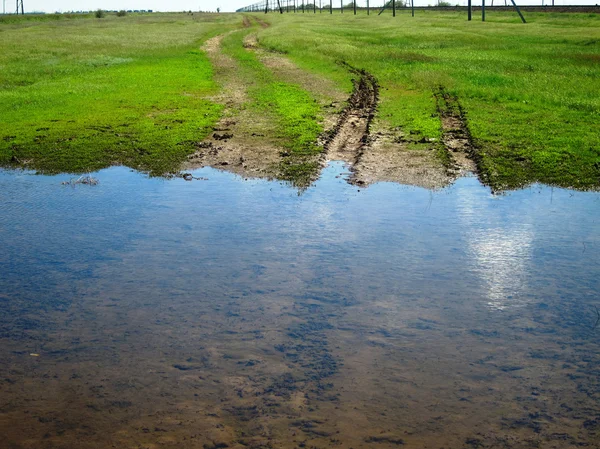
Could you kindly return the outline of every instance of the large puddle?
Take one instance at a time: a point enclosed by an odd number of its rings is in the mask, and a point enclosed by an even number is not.
[[[153,448],[298,447],[523,448],[600,447],[600,195],[537,186],[495,197],[474,178],[461,178],[452,187],[438,191],[381,183],[362,190],[345,182],[343,165],[333,162],[314,186],[301,193],[282,183],[244,179],[209,168],[194,173],[208,180],[152,179],[119,166],[98,172],[99,186],[61,186],[70,176],[43,177],[22,172],[0,171],[0,446],[8,448]]]

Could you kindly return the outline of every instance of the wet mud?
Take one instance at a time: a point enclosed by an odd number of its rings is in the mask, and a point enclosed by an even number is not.
[[[214,99],[225,106],[223,116],[209,137],[197,145],[197,149],[181,167],[184,172],[203,167],[209,166],[235,173],[246,178],[260,178],[286,180],[299,187],[306,187],[319,176],[319,154],[299,157],[292,157],[274,137],[277,133],[268,117],[254,113],[247,107],[248,91],[252,86],[252,81],[245,81],[237,76],[238,66],[236,62],[220,50],[220,43],[224,36],[218,36],[207,42],[204,48],[217,70],[218,78],[222,83],[221,95]],[[284,57],[261,50],[255,34],[251,33],[244,38],[243,45],[246,50],[254,52],[262,63],[280,80],[300,85],[306,90],[326,109],[329,104],[331,113],[325,114],[324,125],[330,123],[335,113],[334,105],[343,102],[343,98],[332,83],[300,69]],[[263,28],[269,24],[256,19]],[[295,169],[307,167],[309,171]]]
[[[436,103],[442,126],[442,139],[443,149],[447,152],[448,158],[446,162],[447,169],[456,177],[469,173],[476,173],[476,165],[474,161],[477,155],[466,120],[464,112],[457,98],[453,95],[447,92],[441,85],[435,93]]]
[[[353,80],[354,88],[352,94],[348,100],[346,108],[341,113],[337,124],[331,131],[331,137],[325,142],[324,147],[327,160],[339,160],[348,163],[351,168],[358,163],[368,142],[371,123],[375,115],[379,94],[379,87],[375,78],[366,71],[343,64],[355,76]]]
[[[474,172],[475,165],[471,163],[472,147],[465,120],[456,100],[441,90],[436,94],[444,142],[437,142],[404,134],[400,128],[391,130],[385,122],[377,118],[379,87],[376,79],[365,70],[341,63],[352,76],[353,90],[348,98],[330,81],[301,69],[283,55],[261,49],[255,32],[244,37],[243,47],[256,54],[261,63],[282,81],[297,84],[312,95],[322,107],[324,132],[316,143],[323,149],[320,154],[296,156],[290,154],[272,137],[276,133],[266,118],[251,114],[245,105],[248,100],[247,93],[252,84],[246,84],[235,75],[238,69],[236,62],[220,51],[221,36],[212,39],[203,46],[217,69],[218,78],[222,83],[222,94],[215,99],[225,106],[223,117],[209,138],[198,144],[197,151],[190,156],[181,169],[185,172],[206,166],[227,170],[247,178],[263,178],[289,181],[297,187],[305,188],[316,180],[327,161],[338,160],[346,163],[351,174],[348,181],[361,187],[385,181],[420,186],[434,189],[447,186],[463,175]]]

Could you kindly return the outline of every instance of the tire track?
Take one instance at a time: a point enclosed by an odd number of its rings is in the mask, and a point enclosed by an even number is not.
[[[331,131],[324,144],[324,155],[327,161],[340,160],[347,162],[351,168],[359,162],[368,144],[368,139],[370,131],[370,126],[376,111],[379,99],[379,86],[374,76],[364,70],[355,68],[346,63],[340,63],[358,78],[353,79],[354,89],[348,101],[348,105],[341,114],[336,125]]]
[[[450,173],[456,177],[471,173],[477,174],[477,167],[475,162],[477,154],[472,139],[466,120],[465,114],[456,97],[448,92],[441,85],[434,93],[442,129],[442,143],[449,156],[447,167]]]

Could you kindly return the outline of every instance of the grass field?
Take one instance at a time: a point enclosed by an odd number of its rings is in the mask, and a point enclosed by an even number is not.
[[[229,16],[208,16],[199,20],[193,16],[180,14],[125,17],[109,16],[103,19],[28,20],[18,23],[0,24],[0,138],[0,162],[6,163],[12,160],[29,161],[29,166],[45,172],[78,172],[98,169],[117,162],[159,174],[175,169],[193,148],[193,143],[207,135],[220,114],[221,106],[206,99],[216,90],[209,61],[199,49],[201,41],[221,31],[235,21]]]
[[[440,139],[441,128],[434,93],[441,87],[458,99],[479,155],[478,164],[481,178],[495,188],[513,188],[535,181],[576,188],[596,188],[600,183],[600,16],[593,14],[526,14],[530,23],[523,25],[515,13],[489,13],[487,23],[465,21],[464,13],[421,11],[414,19],[403,11],[399,16],[306,14],[260,15],[272,25],[236,32],[223,39],[223,50],[241,63],[240,76],[259,80],[250,92],[251,107],[273,117],[274,132],[286,148],[298,153],[320,151],[314,146],[321,127],[313,96],[296,85],[279,81],[241,44],[244,33],[255,32],[261,48],[284,55],[305,70],[334,81],[342,90],[351,91],[351,76],[340,61],[371,72],[381,85],[378,117],[388,128],[400,128],[417,139]],[[119,162],[157,174],[173,171],[194,148],[194,144],[209,134],[220,115],[222,106],[209,99],[218,90],[209,59],[199,49],[202,42],[213,35],[242,27],[241,15],[154,14],[139,16],[52,20],[0,21],[0,164],[28,161],[31,167],[44,171],[86,171]]]

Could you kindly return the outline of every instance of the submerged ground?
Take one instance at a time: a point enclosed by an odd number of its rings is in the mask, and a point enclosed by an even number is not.
[[[528,14],[529,24],[522,24],[514,12],[491,12],[486,23],[466,21],[463,12],[420,12],[412,19],[404,10],[399,16],[304,14],[267,15],[167,14],[73,18],[54,16],[20,19],[0,17],[0,164],[26,167],[48,172],[83,172],[121,163],[156,174],[177,173],[189,156],[191,167],[216,164],[246,175],[289,179],[303,186],[314,180],[329,151],[339,158],[337,147],[351,146],[344,158],[354,165],[356,183],[390,180],[435,187],[447,184],[462,170],[476,169],[481,179],[496,189],[512,188],[536,181],[567,187],[594,188],[600,184],[600,85],[600,30],[598,14]],[[351,97],[351,92],[367,88],[367,94]]]
[[[459,179],[451,188],[435,191],[383,182],[365,189],[346,183],[347,167],[332,162],[315,185],[302,193],[282,182],[244,179],[209,167],[192,173],[198,180],[150,178],[120,166],[94,173],[100,184],[65,186],[68,175],[42,176],[16,171],[0,171],[0,429],[4,448],[237,448],[466,448],[597,448],[600,441],[600,364],[598,316],[600,283],[600,195],[539,186],[495,197],[473,177]]]

